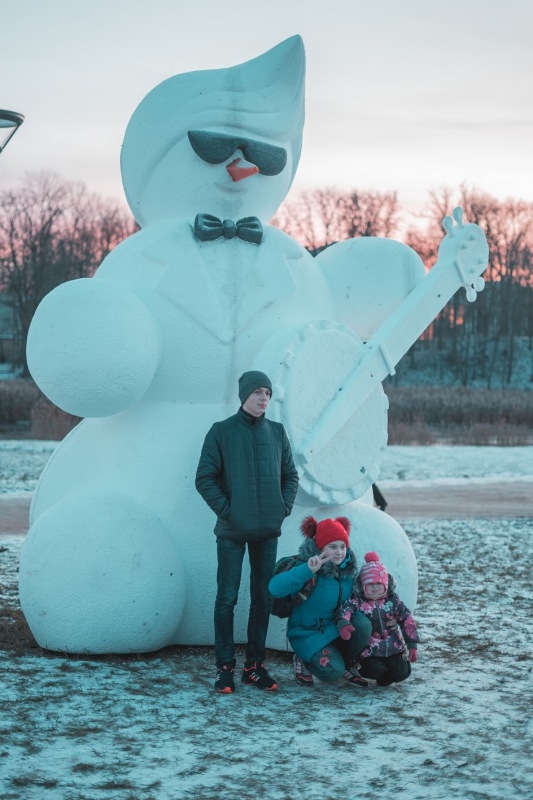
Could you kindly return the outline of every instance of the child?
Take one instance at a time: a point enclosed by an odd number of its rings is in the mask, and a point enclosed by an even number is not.
[[[368,646],[361,654],[359,672],[366,679],[375,680],[379,686],[386,686],[406,679],[411,674],[411,664],[417,660],[417,649],[418,635],[416,625],[411,613],[395,591],[396,585],[393,577],[387,573],[386,569],[375,552],[370,552],[365,555],[365,564],[361,568],[353,586],[352,593],[348,601],[342,604],[337,614],[337,624],[340,635],[346,642],[350,639],[353,631],[352,618],[355,613],[362,613],[371,621],[372,633]],[[407,658],[405,656],[405,641],[408,649]],[[403,635],[403,639],[398,630],[398,624]]]

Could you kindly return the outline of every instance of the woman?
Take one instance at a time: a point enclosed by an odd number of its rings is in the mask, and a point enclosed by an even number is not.
[[[354,575],[358,571],[355,556],[349,545],[350,522],[345,516],[318,522],[312,517],[307,517],[300,526],[305,539],[297,555],[301,562],[289,570],[276,575],[270,580],[269,589],[273,597],[295,596],[310,579],[315,579],[313,590],[306,600],[293,607],[288,620],[287,635],[295,654],[294,660],[295,678],[301,685],[312,686],[314,676],[325,682],[335,682],[342,676],[352,685],[364,688],[369,685],[359,674],[356,668],[357,657],[367,645],[371,634],[371,624],[363,614],[357,613],[352,617],[353,633],[349,641],[344,641],[340,636],[335,620],[340,605],[348,600],[352,590]]]

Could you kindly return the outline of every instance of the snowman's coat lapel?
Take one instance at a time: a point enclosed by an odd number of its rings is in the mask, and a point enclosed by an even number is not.
[[[253,264],[249,271],[245,285],[243,285],[238,304],[237,317],[239,329],[243,329],[255,315],[274,303],[294,293],[296,286],[292,273],[288,264],[288,259],[294,257],[295,253],[300,257],[299,247],[290,248],[287,254],[286,242],[284,248],[276,247],[277,229],[265,227],[263,242],[257,248],[257,254]],[[290,239],[290,244],[294,244]]]
[[[239,293],[236,317],[228,317],[226,302],[220,295],[202,255],[189,223],[183,223],[173,229],[170,235],[160,240],[156,246],[152,244],[146,256],[151,260],[165,265],[162,273],[156,284],[156,289],[220,341],[229,342],[235,334],[235,325],[240,331],[262,310],[295,291],[295,282],[287,262],[296,255],[300,257],[299,247],[285,237],[285,248],[280,248],[273,243],[280,232],[272,228],[266,228],[264,241],[259,246],[239,241],[236,246],[256,248],[256,255]],[[286,250],[286,240],[295,246],[281,255],[280,251]]]
[[[157,290],[218,339],[225,341],[230,339],[225,334],[226,323],[216,289],[210,277],[206,266],[198,251],[198,247],[190,224],[185,223],[173,229],[170,236],[163,240],[155,247],[151,248],[150,257],[165,264],[165,268],[156,285]]]

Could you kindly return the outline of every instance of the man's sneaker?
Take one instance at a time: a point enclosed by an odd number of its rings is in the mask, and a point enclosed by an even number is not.
[[[313,676],[304,663],[302,659],[298,658],[296,654],[294,654],[293,661],[294,676],[297,683],[302,686],[311,687],[313,686]]]
[[[235,691],[234,674],[235,662],[230,662],[218,666],[214,685],[215,690],[221,693],[232,693]]]
[[[241,679],[243,683],[253,685],[260,689],[268,691],[276,690],[278,686],[274,679],[269,675],[262,662],[257,661],[250,664],[250,666],[244,668]]]
[[[362,688],[369,688],[369,681],[361,676],[358,670],[354,665],[349,669],[345,670],[343,674],[343,678],[351,685],[355,687]]]

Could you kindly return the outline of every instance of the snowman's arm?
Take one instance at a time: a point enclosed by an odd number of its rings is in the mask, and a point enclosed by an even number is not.
[[[223,460],[220,445],[217,434],[218,429],[216,422],[206,435],[202,449],[197,469],[195,483],[196,488],[206,503],[217,516],[225,520],[229,517],[230,500],[223,490],[221,484],[221,478],[223,470]]]
[[[131,290],[108,280],[94,278],[75,280],[62,284],[45,297],[36,312],[30,327],[27,346],[28,365],[33,378],[47,396],[59,407],[73,414],[84,417],[107,416],[129,408],[143,396],[151,382],[159,361],[161,349],[159,329],[144,301]]]

